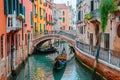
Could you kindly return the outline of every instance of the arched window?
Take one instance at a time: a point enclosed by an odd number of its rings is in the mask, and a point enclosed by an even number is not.
[[[117,29],[117,34],[120,39],[120,24]]]
[[[0,40],[1,46],[0,44],[1,48],[1,58],[5,57],[4,56],[4,49],[3,51],[4,47],[4,35],[2,35],[0,39],[2,40]]]

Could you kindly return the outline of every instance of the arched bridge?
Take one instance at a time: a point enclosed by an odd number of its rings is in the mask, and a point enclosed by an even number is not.
[[[71,32],[67,33],[69,32],[66,33],[65,31],[60,31],[60,32],[53,34],[48,34],[44,35],[36,36],[33,41],[33,45],[34,47],[38,45],[36,44],[39,44],[41,42],[45,42],[45,41],[55,38],[53,39],[58,39],[63,40],[67,42],[72,46],[74,47],[75,46],[75,42],[76,34],[74,34]],[[71,33],[72,33],[72,34],[71,35]]]

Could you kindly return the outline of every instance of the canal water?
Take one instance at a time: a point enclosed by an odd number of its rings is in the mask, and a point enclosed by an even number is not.
[[[30,56],[26,62],[25,65],[24,64],[21,70],[17,76],[16,77],[15,75],[13,80],[92,80],[91,78],[92,72],[76,60],[75,57],[70,58],[67,63],[65,67],[66,68],[64,68],[61,70],[57,70],[57,71],[53,69],[54,64],[54,60],[58,54],[59,53],[55,53],[51,54],[39,54]],[[105,80],[103,79],[98,76],[96,79],[97,80]],[[65,48],[69,49],[68,47]]]

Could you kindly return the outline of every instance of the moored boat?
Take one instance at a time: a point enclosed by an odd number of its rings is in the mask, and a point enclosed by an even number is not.
[[[57,51],[57,49],[53,47],[52,48],[48,48],[44,49],[40,48],[37,48],[37,52],[42,53],[53,53]]]

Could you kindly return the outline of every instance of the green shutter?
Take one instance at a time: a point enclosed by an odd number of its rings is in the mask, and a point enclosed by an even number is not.
[[[44,25],[44,32],[46,32],[45,23]]]
[[[8,14],[9,11],[8,6],[8,0],[4,0],[4,14]]]
[[[40,22],[40,32],[42,32],[42,24]]]
[[[23,11],[23,8],[21,3],[19,3],[20,7],[20,12],[22,15]]]
[[[34,2],[34,0],[29,0],[32,2]]]
[[[36,22],[34,22],[34,30],[36,33]]]
[[[16,9],[16,0],[13,0],[13,13]]]
[[[9,12],[7,13],[12,14],[12,8],[13,4],[12,6],[12,0],[8,0],[8,10]]]
[[[30,24],[31,26],[33,21],[32,16],[32,12],[30,12]]]
[[[26,23],[26,10],[24,5],[23,7],[23,12],[22,12],[24,16],[24,17]]]
[[[20,10],[19,1],[17,0],[16,3],[17,8],[16,6],[17,13],[16,11],[18,17],[18,14],[19,16]]]

